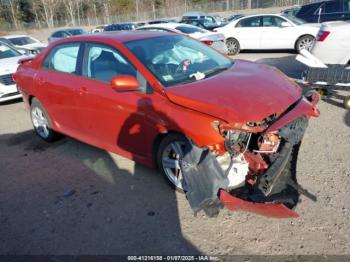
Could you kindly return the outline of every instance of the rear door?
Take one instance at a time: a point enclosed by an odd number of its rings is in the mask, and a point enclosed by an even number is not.
[[[44,106],[56,126],[63,132],[76,137],[77,131],[76,119],[75,117],[78,110],[76,101],[78,92],[77,85],[81,78],[78,60],[81,43],[70,43],[68,44],[61,44],[52,49],[45,59],[40,70],[35,77],[36,89],[36,95]]]
[[[260,40],[262,31],[261,30],[261,16],[255,16],[253,17],[244,18],[238,22],[235,28],[233,28],[235,37],[239,42],[241,49],[260,49],[261,45]]]

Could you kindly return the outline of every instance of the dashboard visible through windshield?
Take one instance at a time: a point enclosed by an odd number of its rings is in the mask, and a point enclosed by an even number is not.
[[[179,35],[171,36],[167,35],[165,36],[157,37],[140,40],[136,40],[128,42],[125,44],[130,51],[150,70],[165,87],[169,87],[175,85],[201,80],[209,76],[216,74],[229,68],[233,63],[231,60],[223,56],[214,50],[199,42],[185,36]]]

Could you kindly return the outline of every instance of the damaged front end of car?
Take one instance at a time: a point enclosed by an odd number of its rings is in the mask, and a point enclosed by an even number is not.
[[[310,117],[320,115],[316,105],[319,97],[316,93],[307,97],[303,97],[292,105],[283,113],[269,116],[260,123],[247,123],[240,125],[223,124],[218,121],[212,124],[225,139],[224,151],[216,151],[211,147],[201,148],[189,143],[185,149],[184,156],[180,162],[181,169],[183,177],[182,184],[191,207],[196,213],[202,210],[210,217],[216,216],[224,206],[233,211],[247,211],[266,216],[278,218],[286,218],[299,217],[294,210],[299,201],[300,193],[316,202],[316,197],[304,189],[298,184],[296,176],[296,166],[299,148]]]

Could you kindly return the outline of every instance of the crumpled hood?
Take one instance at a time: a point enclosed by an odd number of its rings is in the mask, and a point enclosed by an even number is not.
[[[224,120],[228,122],[237,122],[241,123],[252,122],[260,122],[268,116],[281,113],[300,98],[302,94],[301,88],[294,83],[286,76],[275,68],[269,66],[241,60],[235,60],[234,65],[229,69],[223,72],[203,80],[180,86],[169,88],[166,91],[168,98],[174,103]]]

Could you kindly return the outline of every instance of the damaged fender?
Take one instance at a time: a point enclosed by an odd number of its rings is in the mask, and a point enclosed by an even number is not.
[[[277,134],[280,139],[278,150],[262,159],[258,150],[248,150],[250,137],[245,147],[237,151],[244,155],[259,156],[262,163],[270,163],[266,165],[260,165],[254,170],[254,164],[250,164],[250,168],[246,178],[245,185],[233,189],[229,187],[228,172],[230,168],[224,170],[217,160],[217,156],[207,148],[200,148],[191,143],[184,152],[184,156],[180,161],[183,178],[182,183],[189,203],[195,214],[202,210],[210,217],[216,216],[224,206],[233,211],[243,211],[252,212],[260,215],[277,218],[294,218],[300,216],[292,209],[297,205],[300,193],[315,201],[316,197],[306,191],[297,183],[295,175],[297,157],[300,144],[308,124],[309,117],[319,115],[319,111],[316,105],[319,97],[315,94],[307,98],[303,97],[291,108],[270,125],[264,132],[252,133],[259,137],[269,133]],[[251,179],[252,173],[255,179]]]

